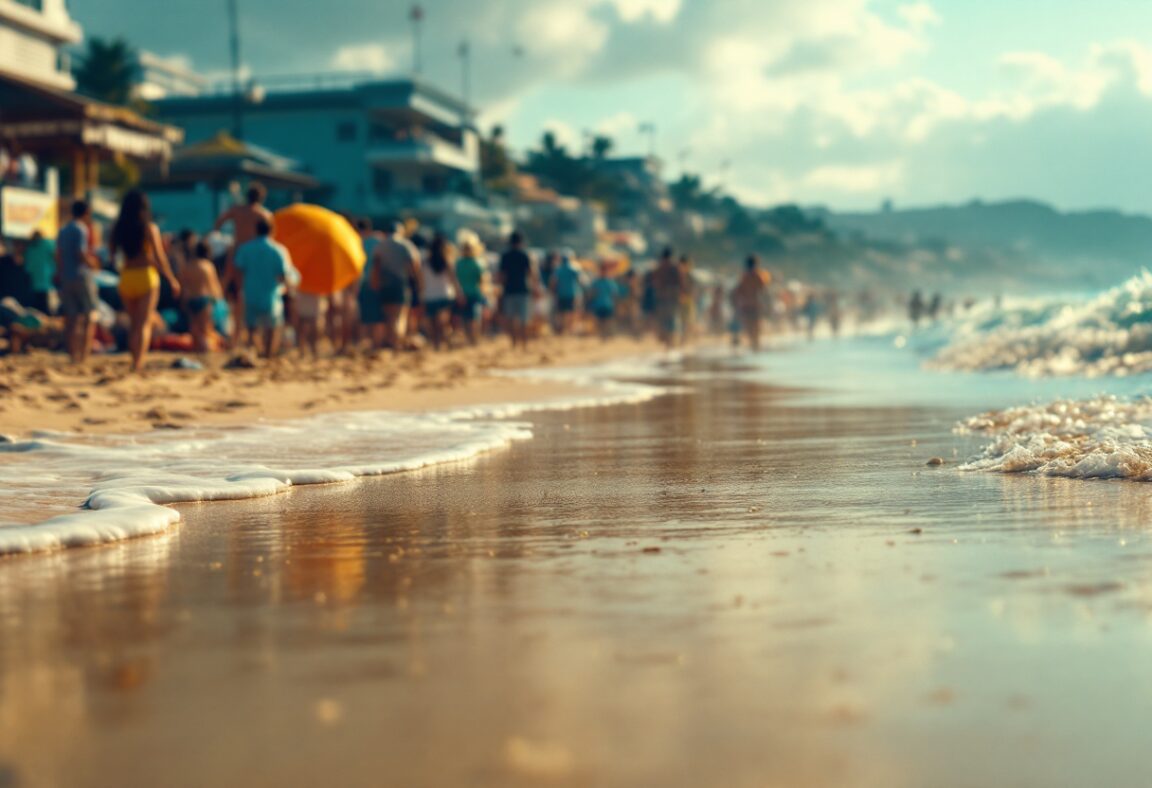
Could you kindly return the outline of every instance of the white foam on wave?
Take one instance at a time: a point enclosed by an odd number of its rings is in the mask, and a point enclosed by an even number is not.
[[[998,310],[985,310],[957,323],[951,343],[939,353],[930,366],[959,371],[1011,370],[1030,377],[1075,375],[1095,378],[1105,376],[1124,376],[1152,371],[1152,273],[1145,271],[1115,288],[1092,299],[1037,299],[1010,304]]]
[[[1047,404],[1026,406],[985,413],[962,422],[956,429],[958,433],[986,436],[990,438],[981,455],[962,466],[963,470],[1034,474],[1066,478],[1152,480],[1152,398],[1125,399],[1112,396],[1101,396],[1092,399],[1076,401],[1061,400]]]
[[[610,367],[521,373],[526,376],[588,387],[588,393],[559,399],[485,406],[419,414],[388,412],[341,413],[229,429],[211,428],[153,432],[139,435],[94,437],[56,433],[36,433],[28,440],[0,444],[0,554],[28,553],[108,543],[162,532],[181,520],[171,504],[246,499],[280,494],[295,486],[346,482],[364,477],[398,473],[471,458],[532,437],[531,425],[507,420],[536,410],[557,410],[647,401],[665,391],[654,385],[618,382],[610,378],[619,368]]]

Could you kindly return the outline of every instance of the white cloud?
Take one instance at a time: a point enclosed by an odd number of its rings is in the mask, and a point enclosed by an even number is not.
[[[608,136],[614,139],[638,133],[640,121],[632,112],[623,111],[600,120],[595,126],[596,133]]]
[[[938,14],[932,5],[922,0],[901,6],[898,10],[898,15],[912,28],[916,30],[922,30],[928,27],[940,24],[941,20]]]
[[[902,162],[893,161],[876,164],[858,165],[828,165],[816,167],[804,175],[801,180],[801,186],[806,192],[842,196],[873,195],[891,190],[903,184],[904,166]]]
[[[611,4],[615,7],[618,14],[624,22],[629,23],[648,17],[662,24],[667,24],[675,20],[681,9],[681,0],[612,0]]]
[[[375,73],[386,73],[396,69],[397,63],[390,50],[380,44],[367,43],[349,45],[341,47],[334,53],[329,64],[331,68],[339,70],[356,71],[369,71]]]

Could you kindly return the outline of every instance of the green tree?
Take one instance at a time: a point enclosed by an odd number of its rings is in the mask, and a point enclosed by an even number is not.
[[[704,212],[713,212],[718,208],[719,198],[718,189],[714,188],[705,190],[701,176],[688,173],[684,173],[679,180],[670,185],[669,192],[677,209]]]
[[[108,103],[125,106],[132,102],[132,94],[140,76],[140,68],[136,50],[122,38],[110,40],[94,37],[87,40],[85,50],[80,56],[74,72],[79,92],[89,97]]]
[[[492,129],[488,138],[481,138],[480,146],[481,176],[487,188],[497,192],[505,193],[510,190],[517,170],[515,162],[509,154],[506,143],[505,132],[502,126],[496,125]]]
[[[598,161],[603,161],[610,155],[615,146],[614,140],[606,135],[596,135],[592,142],[592,154],[594,159]]]

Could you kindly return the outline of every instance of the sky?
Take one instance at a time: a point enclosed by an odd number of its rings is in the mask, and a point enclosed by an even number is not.
[[[1066,209],[1113,208],[1152,213],[1152,43],[1141,44],[1140,35],[1152,30],[1152,1],[1096,0],[1091,3],[1007,0],[425,0],[421,48],[425,78],[454,93],[463,90],[459,42],[471,42],[473,95],[484,129],[500,122],[517,150],[535,146],[545,128],[579,151],[592,134],[609,134],[620,154],[644,154],[653,146],[671,179],[686,170],[754,204],[798,203],[844,209],[872,209],[889,199],[899,206],[1020,198],[1040,199]],[[407,0],[239,0],[245,67],[256,77],[351,69],[395,75],[412,73],[414,43]],[[91,36],[124,36],[137,47],[181,60],[209,76],[224,78],[229,63],[226,0],[69,0],[73,15]]]

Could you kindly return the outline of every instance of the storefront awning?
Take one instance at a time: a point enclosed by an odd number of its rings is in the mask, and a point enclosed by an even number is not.
[[[34,154],[63,154],[78,148],[104,155],[117,155],[142,160],[168,160],[174,147],[183,140],[183,130],[146,119],[130,109],[101,103],[69,92],[52,88],[0,71],[0,142]]]

